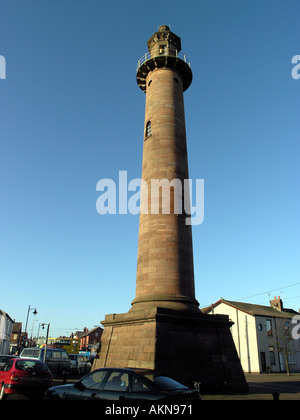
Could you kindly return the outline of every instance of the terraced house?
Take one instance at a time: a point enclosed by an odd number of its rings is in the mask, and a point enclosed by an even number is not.
[[[300,314],[292,309],[287,309],[283,307],[283,303],[280,297],[276,297],[270,301],[270,306],[265,306],[226,300],[222,298],[218,301],[209,307],[202,309],[204,313],[224,314],[229,316],[230,320],[234,323],[231,328],[232,335],[239,355],[244,372],[249,373],[280,372],[300,372],[300,339],[293,337],[292,330],[294,326],[292,319]]]
[[[8,354],[9,352],[11,337],[13,325],[14,322],[7,313],[0,309],[0,354]]]

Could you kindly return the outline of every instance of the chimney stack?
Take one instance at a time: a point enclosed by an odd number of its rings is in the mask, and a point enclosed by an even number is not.
[[[273,300],[270,301],[271,307],[272,307],[281,311],[283,310],[283,303],[281,299],[280,300],[280,296],[276,297],[276,295]]]

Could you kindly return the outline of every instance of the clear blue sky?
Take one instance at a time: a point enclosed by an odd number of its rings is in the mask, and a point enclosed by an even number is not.
[[[0,308],[25,325],[28,304],[38,309],[37,321],[51,324],[50,335],[56,336],[100,324],[106,314],[128,312],[135,294],[139,218],[133,215],[100,215],[96,212],[97,182],[104,177],[118,180],[118,171],[127,170],[129,180],[141,177],[145,96],[135,82],[136,61],[147,51],[147,41],[160,25],[167,24],[182,40],[182,50],[190,58],[194,81],[185,95],[185,105],[190,178],[205,180],[205,216],[203,224],[193,227],[196,296],[202,307],[222,298],[269,305],[268,298],[282,294],[285,305],[297,310],[300,306],[300,279],[299,120],[300,81],[291,77],[292,57],[300,53],[299,0],[195,0],[142,3],[134,0],[60,0],[0,0],[0,54],[6,58],[6,80],[0,80],[0,192],[1,196],[0,219]],[[31,314],[28,327],[30,331],[34,318]]]

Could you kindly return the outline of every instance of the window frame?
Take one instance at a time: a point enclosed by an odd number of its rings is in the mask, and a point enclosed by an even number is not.
[[[151,120],[148,120],[145,127],[145,140],[151,136],[152,136],[152,127]]]
[[[166,55],[167,47],[167,45],[165,44],[160,44],[159,47],[159,55]]]
[[[276,365],[276,361],[275,354],[274,346],[269,346],[269,351],[270,365]]]
[[[142,394],[152,392],[152,390],[149,386],[149,385],[145,383],[142,378],[139,377],[134,375],[130,375],[130,389],[131,393],[136,394]],[[135,389],[135,387],[137,384],[141,384],[143,386],[139,389]]]
[[[266,319],[266,326],[267,336],[268,336],[272,337],[273,335],[272,329],[273,331],[272,324],[272,320],[270,319]]]
[[[130,374],[127,372],[113,371],[109,373],[109,374],[105,379],[105,383],[102,389],[102,391],[109,392],[119,392],[124,393],[129,392],[130,388]],[[114,386],[113,383],[114,380],[118,380],[120,381],[120,385]]]
[[[80,382],[86,389],[90,390],[92,390],[90,389],[99,391],[102,390],[103,387],[106,382],[107,374],[108,376],[108,371],[95,371],[90,374],[84,377],[80,380]],[[103,376],[101,380],[99,381],[94,381],[93,377],[97,375],[100,375],[103,374]],[[88,381],[91,379],[90,384],[90,386]],[[93,380],[93,384],[92,382]]]

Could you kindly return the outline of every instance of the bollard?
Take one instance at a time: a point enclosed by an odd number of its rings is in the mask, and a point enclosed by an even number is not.
[[[65,385],[67,381],[67,371],[65,370],[63,370],[62,377],[63,381],[63,385]]]

